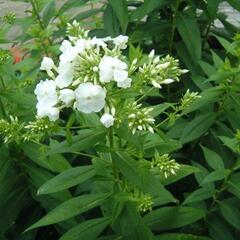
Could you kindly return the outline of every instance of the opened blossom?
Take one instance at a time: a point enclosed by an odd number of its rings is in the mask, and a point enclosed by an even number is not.
[[[128,38],[127,36],[119,35],[119,36],[112,39],[114,44],[116,45],[121,49],[125,49],[127,48]]]
[[[77,89],[75,91],[75,99],[76,97],[75,107],[80,111],[85,113],[98,112],[102,110],[104,108],[105,104],[105,100],[106,94],[104,90],[101,86],[97,85],[94,85],[94,84],[90,82],[86,82],[79,85]]]
[[[100,77],[100,81],[104,83],[107,83],[113,80],[117,82],[121,82],[125,81],[128,77],[127,64],[124,62],[115,57],[105,56],[101,61],[99,64],[99,68],[100,72],[99,73]]]
[[[58,98],[56,90],[56,85],[54,81],[52,80],[48,80],[48,79],[44,81],[40,81],[36,87],[36,88],[34,92],[37,98],[38,102],[36,108],[37,106],[37,115],[40,117],[49,117],[50,120],[53,121],[57,120],[59,115],[59,110],[55,107],[54,107],[58,102]]]
[[[75,98],[75,94],[73,90],[69,89],[62,89],[64,90],[60,90],[59,95],[59,100],[66,104],[67,106],[71,104]]]
[[[64,63],[60,62],[60,64],[58,68],[59,75],[57,76],[55,80],[56,84],[59,88],[63,88],[67,87],[72,83],[73,79],[73,69],[72,64],[68,62]]]

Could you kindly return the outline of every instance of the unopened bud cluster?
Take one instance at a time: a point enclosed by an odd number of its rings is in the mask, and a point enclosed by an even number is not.
[[[10,119],[9,121],[2,119],[0,121],[0,134],[4,141],[4,143],[9,144],[7,143],[15,142],[19,143],[20,142],[21,134],[20,134],[23,127],[23,125],[19,122],[17,117],[14,117],[10,115]]]
[[[8,63],[11,59],[11,55],[9,51],[7,50],[1,49],[0,47],[0,65]]]
[[[134,134],[137,130],[141,131],[146,130],[152,133],[154,132],[152,127],[155,121],[151,116],[151,111],[152,113],[153,108],[142,108],[142,105],[135,102],[129,107],[131,114],[128,115],[128,119],[129,125],[128,123],[129,128],[132,132]]]
[[[141,80],[153,85],[156,88],[161,88],[161,85],[168,84],[170,84],[176,81],[179,81],[179,76],[182,74],[187,72],[187,70],[181,70],[179,67],[179,63],[177,59],[175,59],[168,55],[163,58],[158,57],[160,56],[155,56],[155,54],[154,50],[149,54],[148,58],[148,62],[144,64],[143,65],[143,66],[139,68],[139,72],[141,73]]]
[[[152,168],[157,169],[155,168],[159,169],[161,175],[162,175],[166,178],[167,178],[172,175],[175,175],[180,168],[180,164],[178,164],[173,158],[172,160],[168,154],[165,154],[160,156],[157,151],[155,154],[155,156],[151,163],[151,168],[154,169]]]
[[[151,195],[147,194],[144,194],[142,192],[138,199],[137,204],[137,210],[140,212],[144,213],[150,211],[152,211],[153,200]]]
[[[10,12],[6,14],[2,17],[2,21],[9,24],[13,24],[16,20],[16,14],[11,12]]]
[[[202,97],[197,93],[199,92],[191,92],[190,93],[189,88],[181,99],[180,104],[177,108],[176,106],[176,110],[178,111],[181,111],[182,112],[189,108],[194,102],[197,98],[198,99]]]
[[[35,141],[40,141],[40,139],[46,135],[51,133],[57,130],[57,126],[52,122],[47,119],[43,119],[37,118],[35,122],[30,122],[27,124],[20,122],[18,118],[10,115],[10,120],[8,121],[4,119],[0,119],[0,135],[3,139],[6,144],[13,142],[17,143],[34,140]]]

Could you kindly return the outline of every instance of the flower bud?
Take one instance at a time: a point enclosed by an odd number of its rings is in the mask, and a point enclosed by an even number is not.
[[[106,113],[103,115],[102,116],[100,120],[105,127],[108,128],[112,126],[113,126],[114,122],[114,118],[111,114],[107,113]]]

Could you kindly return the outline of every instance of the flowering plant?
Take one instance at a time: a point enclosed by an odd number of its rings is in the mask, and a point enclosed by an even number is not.
[[[179,69],[179,61],[168,55],[164,57],[156,56],[154,49],[147,55],[143,55],[139,48],[131,47],[127,56],[128,37],[124,36],[100,38],[90,38],[88,31],[83,30],[79,24],[75,21],[67,28],[68,40],[63,40],[60,47],[59,63],[48,57],[44,57],[39,68],[49,76],[39,82],[34,91],[37,101],[37,116],[36,121],[27,123],[20,123],[16,117],[10,117],[10,121],[0,120],[0,132],[4,138],[5,143],[16,142],[22,146],[26,155],[33,159],[32,152],[37,151],[41,152],[41,156],[36,162],[43,167],[60,174],[40,183],[37,194],[41,197],[48,193],[50,197],[62,190],[68,195],[55,204],[54,209],[27,230],[60,222],[84,213],[93,208],[100,206],[102,217],[94,219],[90,217],[78,225],[74,222],[63,224],[63,228],[68,231],[60,239],[76,239],[77,235],[83,237],[91,232],[84,233],[83,229],[94,224],[94,230],[91,239],[95,239],[101,231],[108,226],[114,232],[130,239],[131,231],[121,227],[125,220],[137,220],[144,230],[143,240],[153,235],[148,225],[145,224],[142,217],[151,218],[152,210],[163,204],[176,202],[176,198],[163,186],[194,172],[196,168],[178,163],[173,159],[170,153],[180,147],[177,141],[171,139],[157,127],[163,124],[171,124],[186,113],[187,108],[199,97],[197,93],[186,92],[179,104],[163,102],[156,105],[151,104],[144,100],[150,96],[161,96],[160,91],[165,86],[179,81],[179,77],[188,71]],[[63,169],[56,168],[53,160],[67,167]],[[74,193],[66,189],[78,186]],[[75,163],[75,155],[81,157]],[[102,227],[95,229],[99,223]],[[89,181],[91,186],[87,186]]]

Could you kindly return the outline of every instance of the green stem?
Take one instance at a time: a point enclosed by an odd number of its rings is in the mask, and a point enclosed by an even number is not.
[[[110,148],[114,148],[114,132],[113,127],[110,127],[109,132],[108,138],[109,140],[109,146]],[[115,181],[116,179],[119,184],[119,176],[115,162],[115,161],[111,156],[110,154],[110,156],[112,161],[113,175],[114,173]]]
[[[204,49],[207,42],[208,37],[210,32],[211,24],[211,22],[210,22],[207,27],[206,34],[206,36],[205,36],[203,44],[202,49]]]
[[[42,30],[44,30],[44,25],[39,14],[39,9],[38,11],[37,5],[36,5],[34,0],[30,0],[30,4],[31,3],[34,14],[35,15]]]
[[[35,0],[30,0],[31,6],[32,4],[32,9],[35,16],[39,25],[42,30],[45,30],[45,27],[40,16],[39,12],[40,12],[37,5],[37,1],[36,3]],[[48,53],[47,48],[44,42],[45,41],[42,41],[42,45],[44,49],[45,54],[48,56]],[[50,42],[48,43],[52,45],[52,42],[50,38],[47,38],[47,41]]]
[[[2,112],[4,118],[6,118],[7,115],[6,112],[4,105],[0,96],[0,105]],[[6,86],[5,86],[3,78],[0,76],[0,80],[2,85],[2,89],[5,90],[6,88]]]
[[[173,47],[173,43],[176,27],[176,17],[178,9],[180,2],[180,0],[178,0],[176,1],[176,5],[177,6],[173,7],[172,24],[170,35],[169,48],[169,52],[171,55]]]

